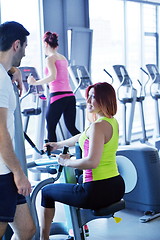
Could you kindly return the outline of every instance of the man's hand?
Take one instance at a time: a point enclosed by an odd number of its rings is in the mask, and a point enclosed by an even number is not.
[[[23,87],[22,82],[22,76],[21,72],[18,68],[14,67],[12,67],[9,71],[10,75],[11,73],[13,77],[12,78],[12,82],[16,82],[17,83],[17,87],[19,90],[19,96],[23,95],[22,94]]]
[[[28,179],[23,172],[24,171],[16,171],[18,172],[12,174],[14,174],[14,180],[19,194],[21,194],[25,196],[28,196],[31,192],[31,185],[29,181],[28,180]]]

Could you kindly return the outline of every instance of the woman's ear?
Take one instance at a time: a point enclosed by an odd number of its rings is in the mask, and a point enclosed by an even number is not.
[[[44,42],[44,46],[47,47],[48,45],[48,43],[46,42]]]

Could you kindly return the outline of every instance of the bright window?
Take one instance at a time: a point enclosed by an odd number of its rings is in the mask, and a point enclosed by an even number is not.
[[[39,74],[43,74],[41,72],[42,66],[41,47],[40,30],[41,26],[40,26],[39,5],[39,0],[26,0],[28,1],[16,0],[13,1],[9,0],[1,0],[1,21],[2,23],[6,21],[16,21],[20,23],[30,32],[30,36],[28,38],[28,45],[26,49],[26,56],[22,59],[21,66],[31,66],[36,68]]]
[[[104,81],[110,82],[110,80],[103,70],[105,68],[113,77],[115,90],[120,83],[112,67],[114,65],[125,65],[129,75],[133,83],[134,87],[138,90],[138,95],[140,92],[140,85],[137,80],[143,81],[148,77],[139,69],[142,67],[146,69],[145,64],[149,63],[158,64],[158,45],[157,33],[158,29],[157,22],[158,24],[157,15],[157,5],[145,4],[135,1],[124,1],[114,0],[110,1],[102,0],[89,0],[90,16],[90,28],[93,29],[93,43],[91,69],[92,79],[93,82]],[[154,126],[154,119],[149,117],[155,113],[148,114],[148,100],[151,105],[152,101],[151,97],[149,93],[145,100],[144,108],[145,116],[146,128],[149,129]],[[138,103],[136,103],[135,115],[133,123],[133,132],[142,131],[141,124],[141,120]],[[120,124],[120,132],[121,132],[124,120],[123,119],[121,108],[121,104],[119,104],[117,117]],[[154,105],[151,109],[154,110]]]
[[[26,56],[22,59],[20,67],[27,66],[31,67],[35,67],[40,78],[43,74],[42,67],[43,57],[41,49],[41,41],[42,43],[41,36],[41,20],[40,11],[39,0],[29,0],[25,1],[21,0],[1,0],[1,21],[2,23],[8,21],[16,21],[22,24],[30,33],[28,37],[28,45],[26,49]],[[35,121],[37,121],[37,116],[31,116],[29,120],[29,125],[27,129],[27,133],[34,142],[35,140],[36,135],[35,132]],[[25,108],[30,108],[37,107],[37,103],[33,97],[32,95],[33,94],[29,95],[22,101],[21,106],[22,110]],[[25,140],[27,154],[30,153],[30,145]],[[26,121],[26,117],[23,117],[22,120]]]
[[[115,0],[110,1],[102,0],[90,0],[89,3],[90,24],[90,28],[93,29],[93,37],[92,60],[92,67],[91,71],[92,75],[92,81],[94,82],[103,81],[107,80],[109,83],[110,79],[102,69],[106,69],[110,74],[114,74],[114,69],[113,71],[112,65],[119,64],[124,64],[124,19],[123,2]]]

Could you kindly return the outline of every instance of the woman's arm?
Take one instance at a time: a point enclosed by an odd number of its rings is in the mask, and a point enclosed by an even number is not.
[[[59,162],[61,165],[75,168],[82,169],[89,169],[96,168],[99,164],[102,154],[106,137],[106,133],[107,129],[106,128],[106,124],[102,122],[96,122],[98,123],[93,123],[90,128],[89,137],[90,143],[88,156],[84,158],[78,159],[70,159],[68,154],[66,155],[60,154],[59,161]],[[111,126],[107,125],[108,128],[111,128],[109,127]]]
[[[51,56],[47,58],[46,61],[46,65],[48,69],[49,73],[50,74],[46,77],[39,80],[37,80],[32,76],[30,75],[27,79],[28,84],[33,85],[41,85],[49,83],[55,80],[56,78],[57,72],[55,64],[55,58],[52,56]]]
[[[64,147],[65,146],[71,147],[75,145],[76,141],[77,143],[81,134],[78,134],[70,138],[63,141],[57,142],[49,142],[44,145],[44,151],[48,150],[47,149],[47,146],[50,146],[51,147],[51,151],[53,151]]]

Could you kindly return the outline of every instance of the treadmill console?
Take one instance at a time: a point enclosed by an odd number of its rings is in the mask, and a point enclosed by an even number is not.
[[[33,86],[32,84],[30,87],[30,88],[29,90],[29,85],[27,81],[27,79],[30,74],[37,80],[39,80],[40,79],[36,70],[34,67],[19,67],[20,71],[21,71],[23,84],[26,92],[28,92],[30,90],[30,93],[36,94],[39,93],[37,94],[42,94],[44,91],[43,87],[42,86],[42,85]]]

